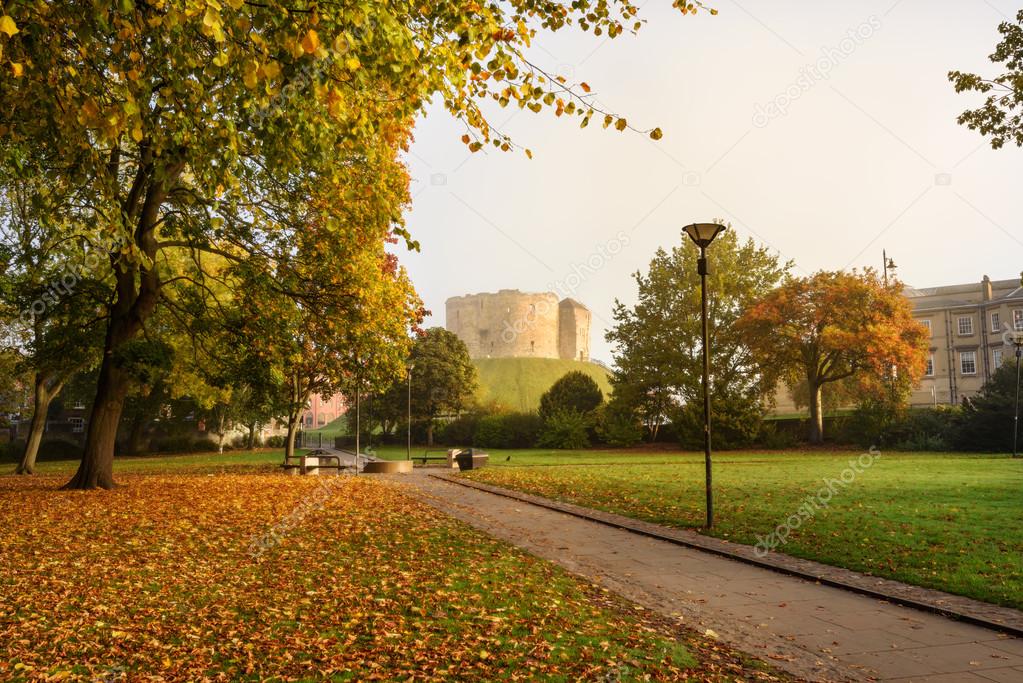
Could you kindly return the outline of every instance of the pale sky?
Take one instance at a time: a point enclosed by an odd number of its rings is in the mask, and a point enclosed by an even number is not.
[[[634,270],[645,270],[656,248],[678,244],[682,225],[721,218],[796,263],[796,272],[881,265],[882,248],[897,262],[901,280],[918,287],[1017,277],[1023,268],[1023,151],[1013,146],[994,151],[983,137],[956,124],[956,115],[980,101],[976,95],[957,95],[945,76],[951,68],[994,75],[996,67],[986,60],[998,41],[997,24],[1013,17],[1021,5],[1003,0],[862,0],[858,2],[711,0],[719,15],[680,16],[666,0],[649,0],[641,11],[648,24],[638,33],[610,41],[570,32],[538,39],[530,57],[543,66],[590,85],[598,101],[642,129],[660,126],[665,136],[657,143],[638,133],[603,130],[596,118],[585,131],[576,119],[514,108],[494,110],[491,121],[535,154],[489,152],[470,155],[459,139],[465,129],[437,107],[418,123],[410,160],[414,198],[407,224],[423,250],[400,255],[433,317],[426,324],[444,325],[444,302],[449,296],[508,288],[535,291],[553,290],[581,301],[593,311],[592,357],[610,363],[610,350],[603,337],[615,298],[635,302]],[[785,103],[784,114],[768,106]]]

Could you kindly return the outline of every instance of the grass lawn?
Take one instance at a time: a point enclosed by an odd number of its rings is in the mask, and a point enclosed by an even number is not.
[[[779,552],[1023,609],[1023,461],[999,456],[885,453],[846,486],[836,485],[827,506],[792,530]],[[496,466],[466,474],[473,479],[672,526],[699,527],[705,522],[703,454],[606,452],[491,451],[491,461]],[[715,455],[715,536],[754,545],[797,512],[806,499],[821,492],[826,478],[839,479],[859,451],[831,452],[729,452]]]
[[[112,491],[66,492],[57,490],[75,463],[45,463],[46,473],[32,477],[0,476],[0,680],[554,680],[783,680],[762,665],[638,609],[548,563],[481,534],[406,495],[401,486],[366,477],[290,477],[257,471],[274,465],[280,453],[266,452],[118,460],[118,488]]]

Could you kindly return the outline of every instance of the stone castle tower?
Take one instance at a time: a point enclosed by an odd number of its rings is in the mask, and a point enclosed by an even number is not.
[[[446,328],[457,335],[467,345],[471,358],[512,357],[532,357],[569,359],[589,361],[591,312],[580,303],[570,298],[560,299],[553,293],[524,293],[517,290],[501,290],[496,293],[473,294],[449,298],[446,302]]]

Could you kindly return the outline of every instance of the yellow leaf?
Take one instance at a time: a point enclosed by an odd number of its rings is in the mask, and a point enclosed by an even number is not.
[[[10,37],[18,33],[19,31],[16,24],[12,18],[7,15],[3,15],[0,19],[0,31]]]
[[[13,62],[12,61],[11,65],[14,77],[19,78],[23,75],[23,65],[19,63]]]
[[[136,125],[133,129],[131,134],[134,141],[138,143],[142,141],[143,137],[143,132],[140,125]]]
[[[355,71],[361,67],[361,63],[357,57],[351,56],[345,59],[345,66],[351,71]]]
[[[656,140],[661,139],[663,134],[659,127],[650,131],[649,135],[651,139]]]
[[[590,86],[585,82],[581,82],[583,83],[580,83],[580,86],[585,93],[589,93],[591,90]]]
[[[301,43],[303,50],[307,53],[314,53],[320,45],[320,42],[317,34],[315,30],[310,29],[303,39]]]

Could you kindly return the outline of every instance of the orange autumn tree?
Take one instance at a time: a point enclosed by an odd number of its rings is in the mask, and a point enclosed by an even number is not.
[[[775,381],[784,380],[792,384],[804,380],[808,388],[812,443],[820,443],[823,438],[822,390],[825,385],[853,377],[863,395],[889,390],[903,395],[922,377],[925,370],[928,334],[925,327],[913,319],[909,302],[901,294],[901,284],[895,282],[885,285],[871,268],[863,272],[822,271],[805,278],[791,278],[751,306],[738,321],[737,328],[767,377]]]

